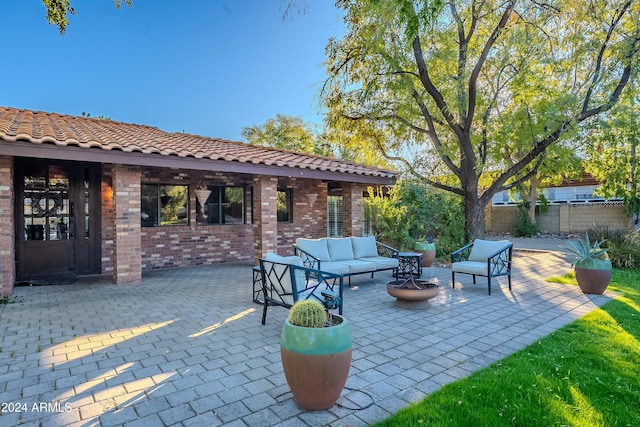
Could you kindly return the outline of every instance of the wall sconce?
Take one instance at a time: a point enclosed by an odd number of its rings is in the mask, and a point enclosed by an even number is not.
[[[317,199],[317,197],[318,195],[314,193],[307,193],[306,195],[308,202],[309,206],[312,207]]]

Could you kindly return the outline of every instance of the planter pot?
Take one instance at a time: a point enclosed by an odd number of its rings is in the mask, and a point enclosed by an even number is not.
[[[426,242],[417,242],[415,246],[415,250],[423,255],[422,260],[422,267],[430,267],[434,261],[436,256],[436,249],[434,243]]]
[[[583,293],[588,294],[602,294],[608,286],[612,275],[611,264],[610,260],[597,260],[597,263],[593,261],[575,264],[575,276],[579,286]]]
[[[332,407],[340,396],[346,382],[350,367],[352,355],[352,348],[349,324],[345,318],[334,314],[334,321],[339,323],[329,327],[319,328],[309,328],[292,325],[287,318],[283,326],[281,341],[281,358],[285,376],[294,398],[298,405],[304,409],[313,411],[324,410]]]

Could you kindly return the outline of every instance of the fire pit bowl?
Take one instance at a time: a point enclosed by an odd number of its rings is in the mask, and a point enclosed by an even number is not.
[[[429,300],[437,295],[439,289],[438,285],[421,280],[417,280],[412,277],[405,280],[396,280],[387,283],[387,291],[389,295],[396,298],[395,305],[397,307],[413,309],[425,308],[429,308]]]

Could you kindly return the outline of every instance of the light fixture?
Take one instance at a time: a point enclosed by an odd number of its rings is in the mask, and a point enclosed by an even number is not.
[[[309,206],[312,207],[317,199],[317,197],[318,195],[314,193],[307,193],[306,195],[308,202]]]

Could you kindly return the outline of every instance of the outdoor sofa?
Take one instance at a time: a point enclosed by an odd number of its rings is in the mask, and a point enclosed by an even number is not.
[[[349,278],[349,286],[352,275],[371,273],[372,277],[375,272],[387,270],[396,271],[399,265],[398,250],[394,248],[377,241],[373,235],[365,237],[323,238],[316,239],[298,238],[294,246],[294,253],[302,259],[305,267],[341,275]]]
[[[476,284],[476,276],[483,276],[487,277],[488,283],[488,294],[491,295],[491,282],[493,277],[507,276],[509,289],[512,289],[511,277],[512,257],[513,244],[509,240],[493,241],[477,239],[451,254],[452,288],[455,288],[455,273],[469,274],[473,276],[473,284]]]

